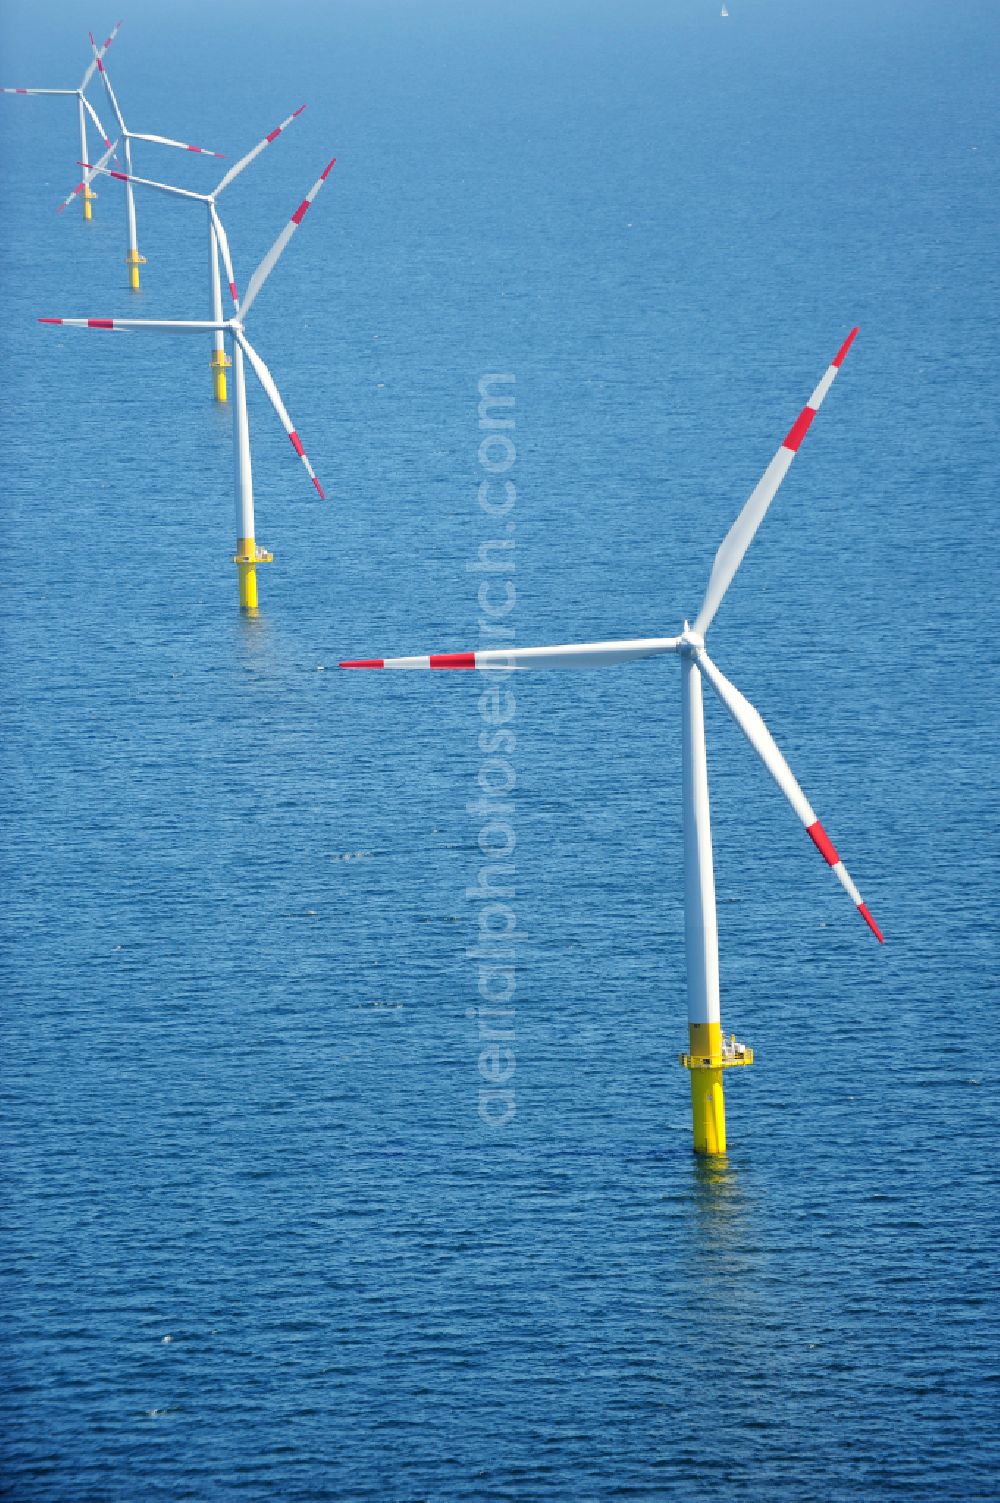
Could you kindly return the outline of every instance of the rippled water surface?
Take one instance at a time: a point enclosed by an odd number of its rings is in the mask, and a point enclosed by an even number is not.
[[[52,210],[78,177],[73,102],[0,98],[3,354],[4,1162],[2,1480],[15,1501],[198,1500],[965,1499],[993,1496],[998,1455],[994,699],[996,684],[997,8],[987,3],[756,0],[612,5],[211,7],[135,4],[107,61],[130,125],[240,153],[304,99],[311,108],[225,195],[223,208],[241,284],[331,155],[338,165],[247,322],[332,499],[321,507],[261,394],[250,394],[259,540],[274,551],[256,621],[236,614],[229,414],[214,408],[202,342],[43,329],[36,315],[204,317],[207,294],[203,220],[184,203],[139,200],[143,292],[126,292],[122,200],[108,183],[89,226]],[[480,1120],[477,935],[483,685],[470,674],[342,675],[339,659],[479,647],[476,561],[484,541],[511,540],[518,643],[671,633],[696,612],[715,546],[852,324],[862,332],[712,630],[713,656],[763,713],[888,936],[876,945],[717,701],[707,705],[725,1024],[755,1046],[757,1063],[728,1084],[730,1156],[710,1165],[690,1155],[683,953],[678,672],[670,658],[594,674],[521,675],[512,689],[517,962],[512,1122]],[[76,5],[11,0],[0,22],[4,83],[74,86],[87,55]],[[486,372],[515,376],[513,533],[481,512],[477,383]],[[217,164],[139,143],[136,169],[204,189]]]

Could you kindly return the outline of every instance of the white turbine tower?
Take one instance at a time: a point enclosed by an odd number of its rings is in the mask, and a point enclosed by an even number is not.
[[[512,669],[598,667],[674,653],[680,657],[682,740],[686,958],[690,1049],[680,1060],[690,1071],[695,1152],[710,1154],[724,1153],[726,1144],[722,1070],[728,1066],[752,1063],[752,1051],[721,1034],[718,946],[702,692],[702,677],[708,680],[792,806],[812,840],[879,941],[882,934],[759,713],[715,665],[705,649],[705,635],[776,492],[858,332],[853,329],[790,430],[718,550],[703,601],[692,628],[686,621],[681,635],[672,637],[342,662],[345,669],[507,670]]]
[[[2,87],[0,93],[30,96],[55,96],[76,97],[77,103],[80,149],[84,161],[88,160],[88,117],[94,125],[110,154],[113,149],[111,141],[85,91],[105,54],[117,35],[123,22],[119,21],[99,50],[94,48],[94,55],[78,87],[70,90]],[[83,218],[88,221],[92,219],[92,201],[96,196],[90,189],[89,174],[77,191],[83,191]]]
[[[228,320],[182,321],[92,318],[40,318],[41,323],[110,331],[143,331],[198,335],[218,331],[230,336],[234,382],[233,425],[237,550],[232,561],[238,565],[241,609],[253,613],[258,607],[256,565],[272,561],[272,555],[256,545],[251,459],[243,358],[245,354],[321,499],[326,497],[285,407],[271,373],[245,334],[244,320],[296,229],[298,228],[336,161],[330,161],[261,261],[250,279],[242,306],[234,296],[235,316]]]
[[[85,161],[80,164],[93,173],[98,172],[132,185],[147,187],[174,197],[200,202],[206,206],[207,218],[210,280],[209,317],[217,323],[221,323],[223,315],[219,257],[221,253],[225,266],[230,293],[235,303],[237,296],[236,284],[227,237],[217,210],[216,199],[305,109],[303,104],[260,141],[226,173],[211,194],[203,194],[110,169],[102,162],[93,165]],[[224,333],[218,328],[213,335],[213,355],[211,360],[215,400],[224,403],[227,399],[226,371],[229,362],[225,354]]]
[[[98,48],[91,32],[90,37],[95,62],[117,121],[123,148],[127,177],[132,177],[131,141],[140,140],[191,152],[221,158],[224,154],[158,135],[131,131],[127,128],[115,94],[103,62],[103,51]],[[131,182],[125,181],[127,232],[128,242],[126,260],[129,270],[130,288],[138,292],[140,285],[139,268],[146,260],[139,254],[134,197]],[[76,194],[86,190],[89,178],[85,177],[65,202],[69,203]],[[111,154],[110,148],[90,172],[103,169]],[[83,151],[83,161],[88,162],[88,153]]]

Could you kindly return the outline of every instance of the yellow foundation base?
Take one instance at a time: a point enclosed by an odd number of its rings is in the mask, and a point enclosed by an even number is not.
[[[693,1143],[695,1153],[711,1155],[724,1154],[726,1149],[725,1109],[721,1060],[721,1028],[719,1024],[689,1024],[690,1057],[699,1062],[690,1067]]]
[[[126,263],[129,269],[130,289],[134,291],[140,290],[140,282],[139,269],[140,265],[146,264],[146,258],[140,255],[136,248],[131,248],[126,258]]]
[[[90,222],[93,216],[92,209],[92,201],[96,196],[89,187],[85,187],[83,193],[83,216],[86,222]]]
[[[214,397],[216,401],[223,404],[227,402],[227,382],[226,371],[232,363],[223,350],[214,350],[210,364],[213,372]]]
[[[246,613],[256,612],[258,608],[258,597],[256,569],[259,564],[273,562],[273,554],[257,547],[253,538],[237,540],[237,551],[232,560],[238,566],[239,578],[240,610]]]
[[[691,1083],[693,1147],[696,1154],[719,1155],[726,1153],[726,1135],[723,1069],[752,1064],[754,1051],[737,1042],[734,1035],[724,1041],[720,1023],[703,1024],[689,1024],[689,1052],[680,1056],[680,1063],[689,1070]]]

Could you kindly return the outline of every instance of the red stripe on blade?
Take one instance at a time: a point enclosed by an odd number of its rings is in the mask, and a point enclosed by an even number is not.
[[[384,666],[384,660],[360,660],[340,662],[339,666],[344,669],[382,669]]]
[[[812,826],[807,827],[807,832],[825,859],[832,868],[841,859],[818,819]]]
[[[315,475],[311,477],[314,485],[321,499],[325,501],[325,492]]]
[[[276,139],[280,134],[283,127],[279,126],[266,136],[265,140],[269,143]]]
[[[334,157],[328,164],[321,175],[321,181],[326,179],[336,162]]]
[[[87,328],[106,329],[114,329],[114,321],[109,319],[87,319]]]
[[[301,223],[310,206],[310,201],[307,199],[300,204],[299,208],[295,211],[291,217],[291,222],[297,225]]]
[[[866,904],[863,902],[858,905],[858,910],[880,943],[884,944],[884,936],[869,911]]]
[[[475,653],[460,653],[458,654],[448,654],[430,655],[429,660],[429,668],[434,669],[476,669]]]
[[[234,302],[238,301],[237,292],[237,288],[235,282],[229,282],[229,288]]]
[[[61,325],[64,321],[60,318],[38,318],[37,322],[56,325]]]
[[[816,414],[816,410],[806,405],[783,441],[783,447],[795,453],[803,440]]]
[[[297,118],[304,110],[308,106],[304,105],[299,107],[296,111],[293,112],[292,119]]]
[[[300,458],[304,458],[304,451],[300,440],[296,432],[293,429],[288,435],[294,449],[297,454]]]
[[[851,346],[859,331],[859,327],[855,327],[850,333],[837,354],[832,363],[834,367],[839,368],[843,362]]]

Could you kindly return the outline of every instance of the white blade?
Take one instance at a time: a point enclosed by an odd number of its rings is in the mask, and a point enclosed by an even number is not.
[[[0,93],[14,95],[36,96],[73,95],[78,94],[78,90],[45,89],[10,87],[0,87]]]
[[[99,50],[99,55],[102,59],[114,41],[123,23],[119,20]],[[95,57],[88,66],[80,85],[81,92],[86,88],[97,67],[97,58]]]
[[[104,87],[119,125],[120,132],[124,136],[128,134],[117,100],[103,64],[103,53],[97,46],[92,33],[89,33],[94,56],[94,64],[100,73]]]
[[[95,127],[104,143],[107,148],[112,148],[111,140],[95,110],[86,96],[81,93],[80,97],[84,108],[88,113]]]
[[[239,302],[233,266],[227,237],[220,218],[213,202],[209,201],[209,211],[226,272],[230,294],[236,311],[239,312]]]
[[[278,416],[295,451],[301,460],[320,497],[325,500],[325,493],[317,478],[280,396],[276,385],[265,363],[253,348],[243,332],[236,328],[234,336],[250,362],[259,381],[270,400]]]
[[[350,669],[468,669],[592,668],[649,658],[676,651],[681,639],[676,638],[646,639],[527,648],[491,649],[468,653],[458,653],[371,660],[342,661],[339,667]]]
[[[129,137],[133,140],[140,140],[188,151],[193,153],[207,155],[221,159],[225,154],[217,152],[195,145],[154,134],[131,132]]]
[[[216,188],[213,196],[217,197],[245,168],[303,112],[306,106],[302,105],[259,142],[227,172]]]
[[[152,320],[52,318],[38,318],[39,323],[97,330],[126,331],[159,331],[177,333],[201,333],[205,331],[226,330],[230,327],[225,322],[201,321],[156,321]]]
[[[697,663],[772,776],[798,816],[817,848],[831,867],[871,930],[884,943],[883,936],[810,804],[757,710],[719,670],[703,649],[697,653]]]
[[[92,164],[84,163],[79,164],[94,174],[99,173],[135,185],[145,186],[174,196],[178,196],[203,202],[209,202],[208,196],[127,173],[106,167],[106,157],[99,163]]]
[[[105,171],[106,163],[112,158],[119,142],[115,141],[97,163],[88,169],[84,177],[76,186],[71,193],[58,207],[57,212],[63,212],[78,194],[84,190],[92,180],[96,173]]]
[[[713,619],[739,566],[791,464],[858,331],[854,327],[772,460],[720,546],[716,555],[703,602],[693,627],[702,636]]]
[[[332,159],[284,228],[251,277],[242,304],[243,315],[247,313],[292,236],[304,217],[333,167],[336,159]]]

